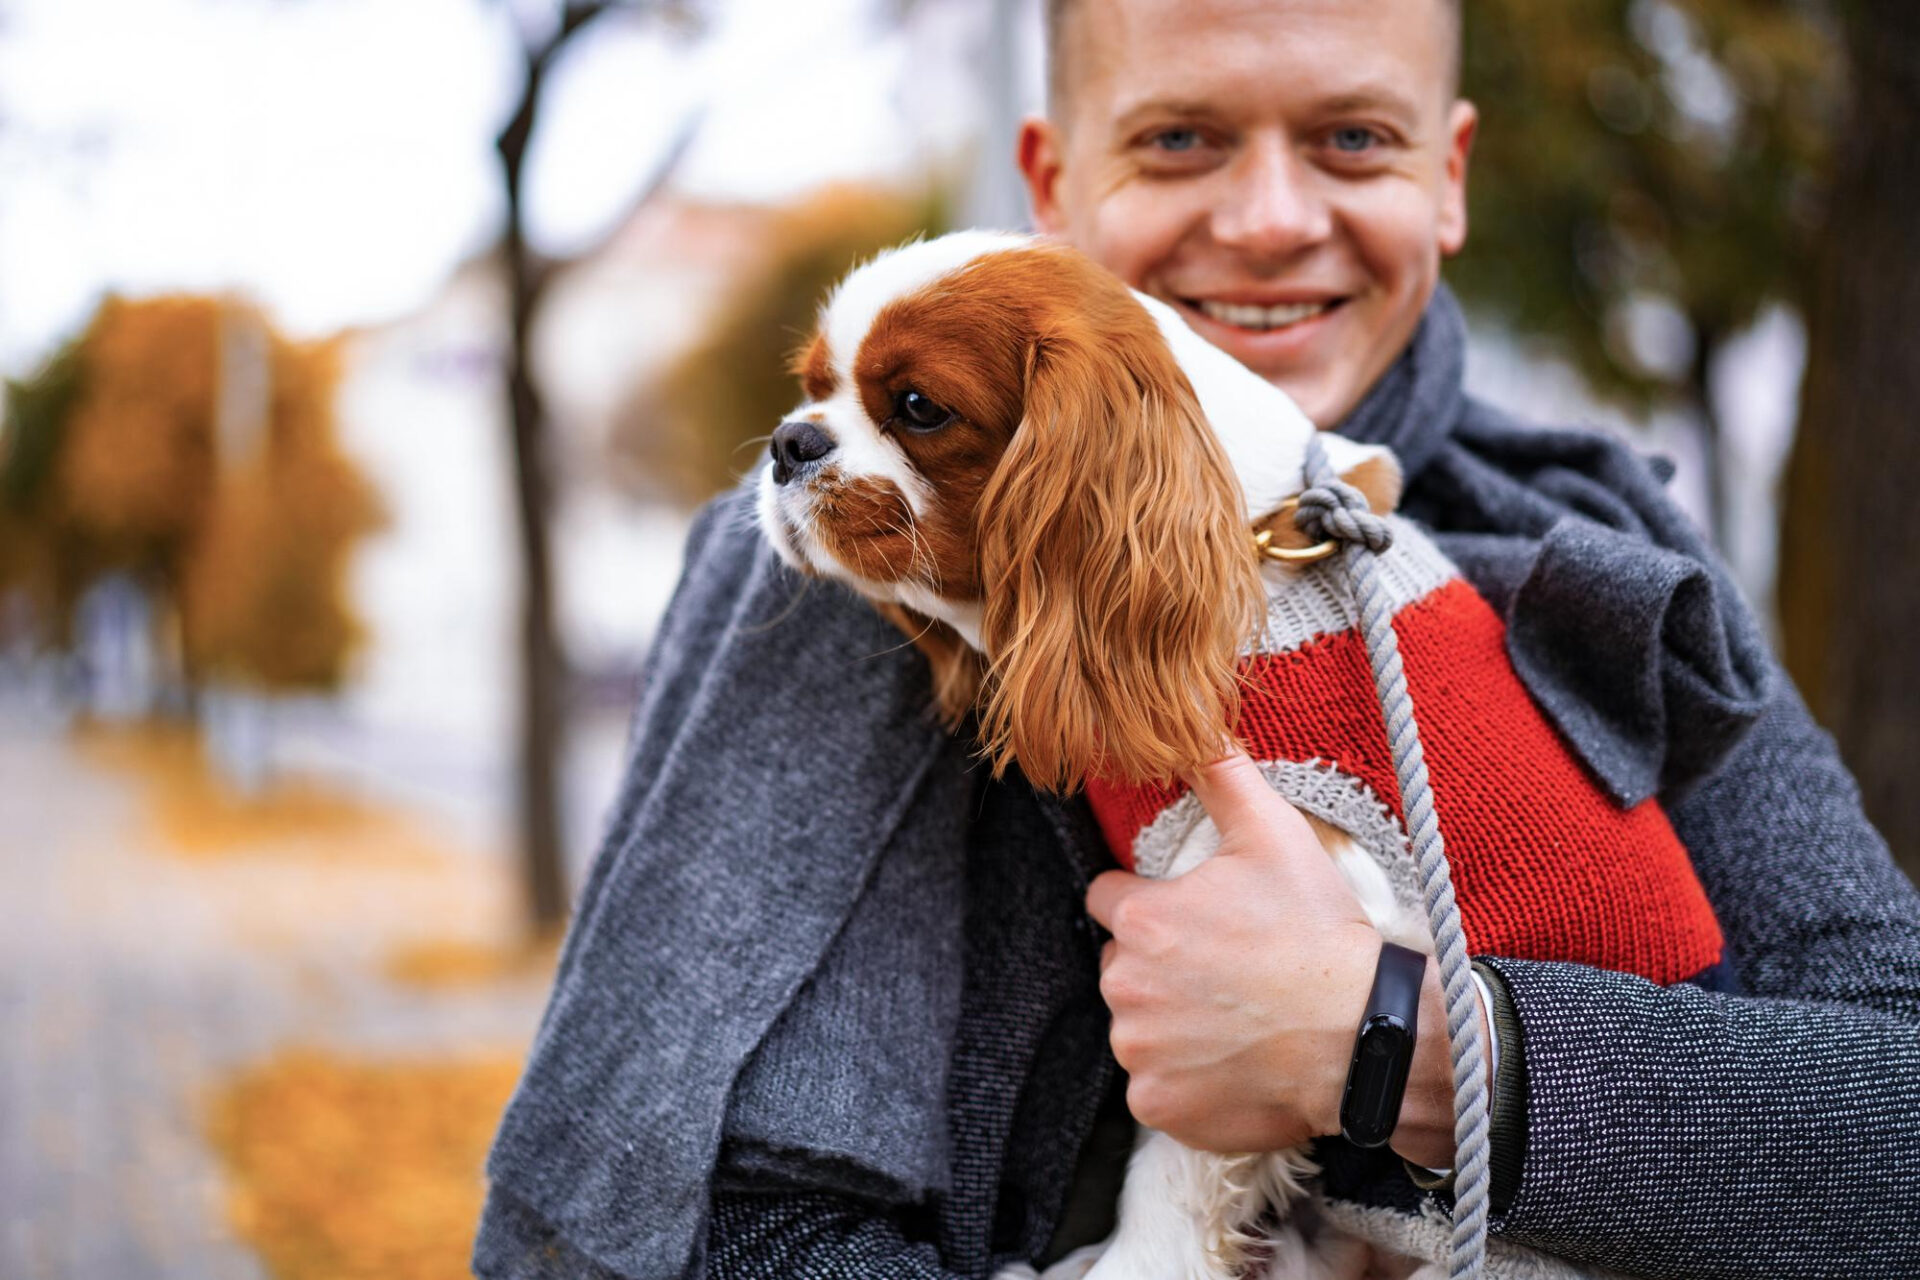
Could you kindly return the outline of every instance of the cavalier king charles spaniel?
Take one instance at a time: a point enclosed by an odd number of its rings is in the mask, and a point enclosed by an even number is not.
[[[1219,757],[1237,713],[1241,659],[1268,619],[1270,593],[1286,591],[1295,573],[1260,556],[1251,529],[1303,488],[1304,449],[1314,427],[1286,395],[1195,335],[1170,307],[1134,292],[1075,250],[1028,236],[966,231],[896,249],[857,269],[833,292],[795,366],[806,400],[776,429],[758,491],[758,522],[779,555],[802,573],[840,580],[884,611],[931,661],[936,709],[952,727],[975,714],[982,751],[998,773],[1014,762],[1034,785],[1065,793],[1096,779],[1146,782],[1177,777]],[[1048,1275],[1076,1273],[1091,1261],[1095,1280],[1196,1280],[1242,1276],[1406,1275],[1339,1232],[1305,1233],[1292,1212],[1315,1168],[1302,1152],[1227,1157],[1188,1150],[1145,1130],[1130,1166],[1114,1238]],[[1377,861],[1331,825],[1315,827],[1385,937],[1430,952],[1424,914],[1397,894]],[[1323,435],[1332,465],[1383,514],[1398,500],[1400,468],[1387,450]],[[1202,821],[1157,873],[1176,874],[1212,852],[1218,836]],[[1272,536],[1294,546],[1309,542],[1283,521]]]

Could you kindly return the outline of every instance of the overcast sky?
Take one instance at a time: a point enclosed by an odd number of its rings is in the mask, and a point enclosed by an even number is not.
[[[0,0],[0,371],[19,374],[78,324],[101,292],[239,288],[264,301],[289,330],[308,335],[400,314],[422,303],[455,264],[496,235],[501,211],[492,141],[518,87],[515,16],[541,11],[539,0]],[[702,111],[700,132],[676,186],[713,198],[781,199],[833,178],[908,173],[969,129],[962,5],[923,5],[915,35],[882,22],[889,0],[726,0],[697,37],[674,36],[645,21],[612,15],[587,30],[556,69],[530,165],[529,222],[538,247],[577,252],[605,234],[690,112]]]

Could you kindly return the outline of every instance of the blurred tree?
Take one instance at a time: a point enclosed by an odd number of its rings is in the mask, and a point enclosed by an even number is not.
[[[57,471],[57,499],[68,532],[86,545],[87,559],[99,569],[118,569],[156,578],[168,593],[178,587],[178,570],[210,506],[215,467],[215,419],[218,395],[220,302],[212,298],[176,296],[137,301],[112,298],[103,303],[83,337],[81,386],[64,426]]]
[[[1839,131],[1832,202],[1809,312],[1809,355],[1799,429],[1787,474],[1779,592],[1787,662],[1816,713],[1834,734],[1862,789],[1866,809],[1909,874],[1920,879],[1920,793],[1906,769],[1920,755],[1920,668],[1910,647],[1920,635],[1920,584],[1900,548],[1920,546],[1920,363],[1913,348],[1920,329],[1920,247],[1915,234],[1920,195],[1920,9],[1909,0],[1848,0],[1843,6],[1852,93],[1847,125]]]
[[[30,378],[6,381],[0,428],[0,592],[23,590],[32,603],[34,618],[45,631],[41,642],[57,648],[69,647],[73,608],[81,589],[82,566],[68,564],[54,532],[57,514],[52,508],[56,486],[52,481],[58,461],[64,425],[80,389],[81,345],[78,338],[68,342]]]
[[[1820,213],[1819,186],[1838,68],[1823,4],[1785,0],[1467,0],[1463,90],[1489,118],[1476,143],[1471,194],[1472,237],[1447,274],[1464,299],[1571,362],[1595,390],[1639,408],[1675,403],[1695,413],[1717,455],[1719,422],[1707,379],[1717,352],[1770,302],[1800,302]],[[1708,477],[1716,526],[1723,515],[1717,464]]]
[[[274,338],[270,350],[271,401],[264,437],[222,465],[205,523],[184,566],[181,611],[185,661],[191,673],[277,690],[336,688],[345,673],[345,662],[361,639],[361,627],[345,606],[345,575],[353,543],[380,523],[379,507],[367,482],[335,446],[332,404],[339,373],[338,343],[296,345]]]
[[[496,140],[507,209],[502,241],[510,293],[510,339],[507,385],[522,577],[519,787],[518,810],[524,886],[534,932],[547,934],[564,924],[568,902],[561,835],[557,770],[564,739],[567,668],[554,617],[551,545],[552,484],[546,412],[530,356],[530,339],[541,299],[559,264],[537,256],[527,241],[523,203],[525,166],[548,74],[563,49],[593,22],[612,12],[657,16],[686,25],[693,11],[685,0],[566,0],[546,30],[521,29],[523,77],[513,112]],[[665,182],[692,139],[700,116],[690,114],[634,204],[643,204]]]
[[[8,384],[4,435],[0,433],[0,520],[6,534],[0,558],[0,584],[27,588],[54,644],[70,643],[75,608],[83,591],[106,574],[127,574],[144,583],[179,626],[184,677],[193,683],[215,674],[270,690],[321,690],[337,685],[358,632],[340,587],[351,543],[376,523],[376,507],[364,480],[334,446],[332,401],[338,367],[331,346],[297,347],[276,336],[254,310],[213,298],[175,296],[136,301],[109,297],[81,334],[30,380]],[[236,325],[258,334],[268,368],[261,370],[258,431],[249,439],[221,429],[235,377],[227,334]]]
[[[919,198],[868,187],[830,187],[780,214],[769,230],[761,257],[743,271],[717,310],[703,337],[673,364],[656,387],[643,388],[620,411],[615,428],[616,445],[665,495],[691,506],[732,484],[760,459],[744,447],[764,438],[797,401],[797,384],[788,369],[789,358],[811,331],[826,291],[856,263],[918,234],[939,234],[949,221],[945,198],[937,191]]]

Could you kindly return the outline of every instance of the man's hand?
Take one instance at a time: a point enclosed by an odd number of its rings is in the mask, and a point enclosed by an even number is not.
[[[1113,1015],[1111,1038],[1115,1057],[1130,1074],[1128,1103],[1136,1119],[1193,1147],[1226,1152],[1276,1150],[1339,1131],[1338,1109],[1359,1021],[1372,983],[1381,941],[1303,815],[1272,790],[1249,757],[1237,750],[1188,780],[1222,835],[1219,854],[1178,879],[1154,882],[1117,870],[1099,876],[1088,890],[1088,910],[1113,936],[1102,955],[1101,989]],[[1430,964],[1420,1041],[1403,1121],[1394,1148],[1425,1164],[1451,1163],[1451,1091],[1437,976]],[[1443,1107],[1446,1122],[1437,1134],[1427,1134],[1426,1112]],[[1420,1113],[1418,1139],[1409,1124]]]

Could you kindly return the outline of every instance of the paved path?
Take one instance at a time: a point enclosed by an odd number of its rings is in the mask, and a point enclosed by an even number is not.
[[[220,1171],[202,1136],[203,1099],[225,1072],[294,1042],[409,1055],[524,1045],[545,996],[541,979],[478,990],[424,993],[383,979],[384,959],[406,939],[498,938],[512,930],[512,890],[497,857],[414,847],[390,858],[381,848],[262,850],[190,860],[165,847],[141,783],[92,760],[62,734],[13,722],[0,707],[0,1280],[257,1280],[260,1264],[224,1228]]]

